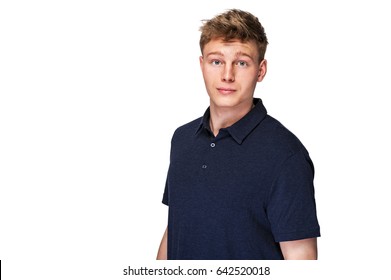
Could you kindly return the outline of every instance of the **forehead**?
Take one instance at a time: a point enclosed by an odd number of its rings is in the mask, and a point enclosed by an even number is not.
[[[220,53],[222,55],[227,55],[240,53],[249,56],[254,57],[258,57],[258,49],[256,43],[253,41],[242,42],[241,40],[231,40],[227,41],[220,38],[216,38],[218,39],[213,39],[204,46],[203,53],[206,56],[210,54],[216,53]]]

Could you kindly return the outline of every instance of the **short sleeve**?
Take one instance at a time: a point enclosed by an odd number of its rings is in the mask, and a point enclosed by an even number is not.
[[[169,191],[169,177],[170,169],[172,158],[174,144],[174,140],[177,130],[176,130],[173,135],[171,141],[170,158],[170,164],[167,173],[166,181],[163,196],[162,203],[168,206],[169,204],[169,196],[170,198]]]
[[[162,203],[168,206],[169,204],[168,186],[168,180],[167,178],[166,182],[163,196]]]
[[[282,166],[278,177],[275,181],[271,191],[267,207],[268,218],[271,224],[271,228],[276,242],[295,240],[320,236],[320,228],[317,219],[313,180],[314,178],[314,168],[307,151],[301,150],[287,159]]]

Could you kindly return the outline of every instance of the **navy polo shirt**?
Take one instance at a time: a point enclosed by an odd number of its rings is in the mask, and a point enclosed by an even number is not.
[[[178,128],[174,133],[171,144],[170,164],[162,203],[169,205],[168,232],[168,259],[211,259],[264,259],[268,260],[284,259],[278,242],[308,238],[320,236],[320,228],[317,220],[313,181],[314,168],[308,153],[298,138],[275,119],[269,116],[261,100],[254,98],[255,107],[246,115],[230,127],[221,129],[215,138],[209,127],[210,112],[208,108],[203,117]]]

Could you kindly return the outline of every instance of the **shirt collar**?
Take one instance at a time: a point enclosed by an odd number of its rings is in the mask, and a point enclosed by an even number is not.
[[[253,101],[254,107],[245,116],[235,123],[229,127],[225,128],[228,132],[238,144],[242,144],[244,140],[253,130],[267,115],[267,111],[263,104],[262,100],[258,98],[254,98]],[[210,132],[209,124],[210,116],[210,107],[208,107],[200,121],[200,123],[196,130],[196,134],[203,129],[205,129]]]

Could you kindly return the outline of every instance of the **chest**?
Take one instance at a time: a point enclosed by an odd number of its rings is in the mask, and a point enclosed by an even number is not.
[[[240,145],[230,138],[217,139],[204,139],[184,144],[173,148],[168,179],[171,205],[177,205],[181,207],[197,207],[201,204],[214,208],[247,208],[255,203],[258,207],[266,202],[269,192],[274,180],[275,164],[272,154],[268,149],[262,147],[262,143],[252,143],[250,139],[247,143]]]

